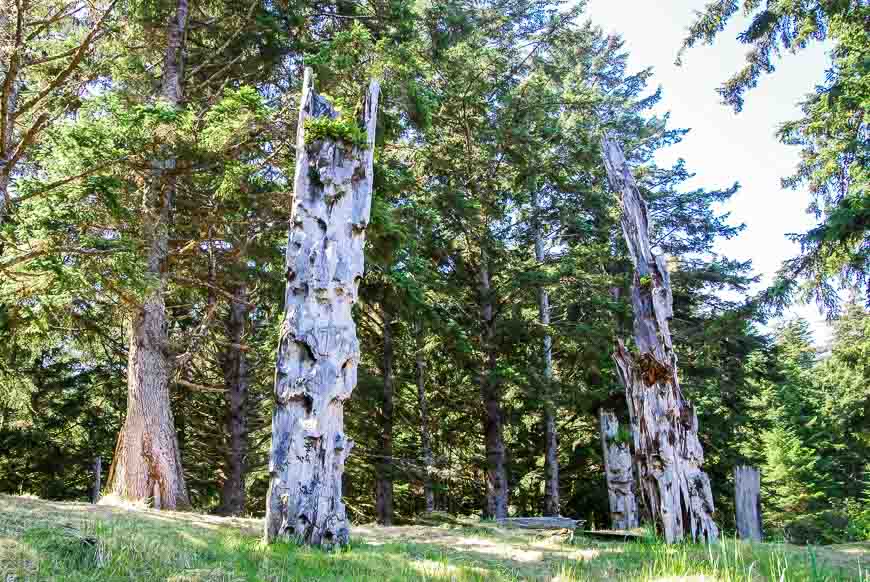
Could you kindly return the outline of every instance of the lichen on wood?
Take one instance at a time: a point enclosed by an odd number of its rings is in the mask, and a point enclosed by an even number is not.
[[[634,180],[621,148],[611,136],[604,134],[602,141],[602,154],[611,188],[618,196],[622,212],[621,224],[625,240],[634,265],[631,294],[634,319],[635,356],[619,340],[614,357],[619,378],[625,388],[632,428],[640,493],[645,504],[668,544],[685,539],[716,541],[718,534],[709,479],[701,468],[704,458],[698,435],[697,416],[691,403],[684,397],[678,381],[676,357],[669,328],[669,321],[673,314],[669,273],[663,256],[652,253],[649,235],[650,226],[647,206]]]
[[[359,360],[359,346],[352,314],[364,268],[363,250],[372,202],[373,156],[379,84],[374,80],[369,84],[360,122],[367,134],[366,148],[327,137],[309,143],[305,135],[306,119],[319,117],[338,118],[336,108],[314,91],[312,70],[306,68],[298,121],[294,194],[286,256],[286,290],[284,316],[277,355],[269,471],[270,483],[266,507],[265,536],[268,541],[284,537],[307,544],[331,547],[349,542],[349,528],[342,497],[343,465],[354,443],[344,434],[343,405],[356,385]]]

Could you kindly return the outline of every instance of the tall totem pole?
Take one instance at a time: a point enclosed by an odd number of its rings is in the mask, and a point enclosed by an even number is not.
[[[298,119],[294,194],[286,256],[286,297],[277,357],[269,469],[270,479],[264,532],[267,542],[285,536],[306,544],[330,547],[348,543],[349,529],[342,497],[343,465],[354,443],[344,434],[343,406],[356,384],[360,350],[352,314],[364,268],[363,250],[372,201],[374,145],[380,83],[374,80],[369,85],[358,121],[366,136],[365,143],[347,143],[339,132],[319,131],[314,139],[306,139],[307,120],[339,120],[337,109],[314,91],[312,70],[306,68]]]
[[[704,457],[698,434],[698,422],[694,407],[682,394],[677,375],[677,363],[668,323],[673,314],[669,273],[663,256],[652,253],[649,237],[650,226],[647,206],[635,182],[620,145],[606,133],[602,140],[602,154],[611,188],[617,194],[622,212],[621,225],[634,268],[631,296],[634,318],[635,355],[628,351],[620,339],[614,356],[619,376],[625,389],[631,421],[640,492],[652,517],[669,544],[685,539],[717,541],[719,531],[713,518],[714,508],[709,478],[701,468]]]

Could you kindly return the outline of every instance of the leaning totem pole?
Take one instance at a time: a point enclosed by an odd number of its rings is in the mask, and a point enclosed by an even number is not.
[[[620,339],[614,356],[619,376],[625,389],[631,421],[640,493],[652,518],[669,544],[688,538],[713,542],[718,539],[718,529],[714,520],[714,508],[709,479],[702,469],[703,451],[698,436],[698,420],[693,406],[683,395],[678,380],[676,358],[669,329],[669,319],[673,316],[672,294],[667,266],[664,257],[653,253],[649,238],[650,227],[647,206],[636,184],[621,148],[612,136],[605,134],[602,140],[602,154],[611,188],[617,194],[622,212],[621,224],[626,243],[634,264],[631,298],[634,316],[634,337],[637,354],[632,354]]]

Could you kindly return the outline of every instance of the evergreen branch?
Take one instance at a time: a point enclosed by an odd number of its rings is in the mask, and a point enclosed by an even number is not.
[[[36,106],[42,101],[53,91],[65,83],[82,61],[87,51],[92,45],[106,20],[113,10],[119,0],[112,0],[111,3],[79,46],[66,68],[57,75],[39,94],[28,101],[17,111],[15,117],[17,118]]]

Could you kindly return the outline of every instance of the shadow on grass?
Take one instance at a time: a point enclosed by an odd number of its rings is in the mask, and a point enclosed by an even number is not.
[[[0,580],[120,581],[223,582],[322,580],[375,580],[385,582],[404,580],[579,580],[712,580],[741,581],[772,579],[832,582],[868,579],[859,567],[831,567],[817,551],[769,544],[753,545],[728,540],[712,548],[690,545],[667,546],[651,542],[625,544],[578,538],[571,545],[552,538],[484,527],[359,527],[350,547],[331,553],[286,543],[263,545],[259,540],[259,520],[248,519],[232,520],[180,513],[162,513],[49,502],[0,496]]]
[[[43,521],[25,529],[9,541],[9,551],[0,556],[0,580],[112,581],[116,580],[192,582],[221,582],[323,580],[514,580],[520,578],[510,573],[510,566],[499,564],[474,564],[437,546],[389,544],[376,546],[357,542],[340,551],[328,552],[287,543],[264,545],[257,538],[230,528],[219,531],[182,521],[169,525],[166,518],[140,514],[97,516],[87,519],[50,524]]]

